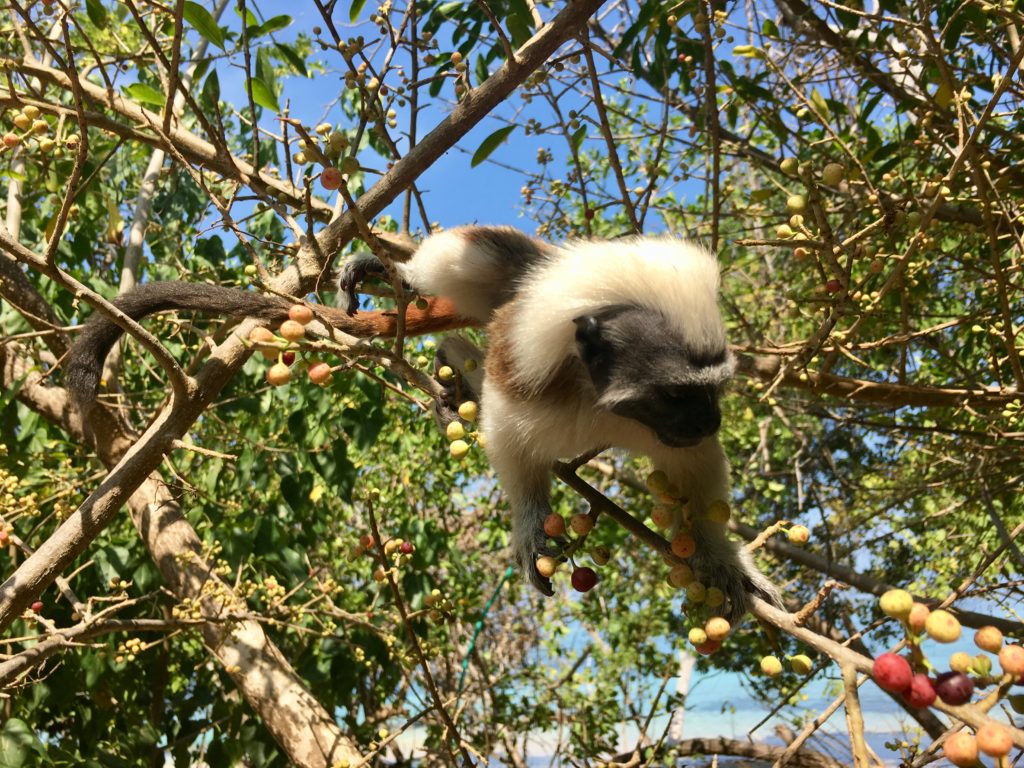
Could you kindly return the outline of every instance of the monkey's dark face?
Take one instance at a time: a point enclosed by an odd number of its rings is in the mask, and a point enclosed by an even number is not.
[[[599,404],[617,415],[634,420],[652,429],[662,443],[672,447],[692,446],[717,432],[722,421],[717,398],[734,369],[734,362],[723,342],[709,340],[698,349],[680,337],[658,312],[641,307],[617,306],[575,319],[577,348],[597,393]]]

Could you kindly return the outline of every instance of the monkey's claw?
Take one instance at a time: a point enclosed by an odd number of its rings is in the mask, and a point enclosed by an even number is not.
[[[359,304],[357,293],[357,288],[369,278],[387,278],[387,272],[379,260],[371,254],[355,254],[342,265],[338,274],[338,290],[346,296],[345,312],[350,316],[356,314]]]

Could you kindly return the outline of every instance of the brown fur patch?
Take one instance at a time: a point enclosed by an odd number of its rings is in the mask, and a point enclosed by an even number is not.
[[[518,400],[539,400],[562,401],[578,398],[590,385],[581,361],[574,355],[568,355],[549,379],[538,386],[525,382],[517,375],[512,350],[513,319],[517,310],[517,302],[513,301],[499,308],[488,327],[488,349],[486,361],[486,372],[490,380],[508,396]]]
[[[315,306],[314,309],[326,322],[344,332],[360,337],[394,337],[397,330],[397,313],[393,310],[383,310],[361,311],[350,317],[344,310],[331,307]],[[407,308],[405,318],[405,334],[411,336],[478,325],[474,320],[460,316],[455,311],[454,305],[449,299],[438,297],[428,298],[426,309],[420,309],[411,303]]]

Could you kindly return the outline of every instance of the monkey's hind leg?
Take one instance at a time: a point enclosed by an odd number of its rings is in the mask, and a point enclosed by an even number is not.
[[[434,400],[433,410],[436,422],[441,430],[445,431],[449,423],[459,418],[458,409],[464,402],[473,401],[479,403],[482,389],[484,369],[484,354],[476,345],[460,334],[451,334],[444,338],[437,350],[434,363],[435,378],[445,390],[442,396]],[[454,375],[447,379],[441,379],[440,372],[444,367],[449,367]]]

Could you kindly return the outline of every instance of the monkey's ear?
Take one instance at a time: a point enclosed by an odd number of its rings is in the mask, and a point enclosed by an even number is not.
[[[575,336],[580,355],[584,363],[593,371],[594,367],[602,362],[609,348],[607,341],[602,332],[602,322],[596,315],[588,314],[573,319],[576,329]]]

